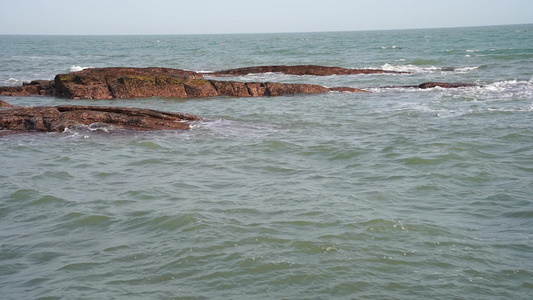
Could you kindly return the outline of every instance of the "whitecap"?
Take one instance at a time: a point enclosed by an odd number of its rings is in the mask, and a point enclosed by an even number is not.
[[[387,46],[381,46],[380,48],[384,50],[389,49],[397,49],[401,50],[402,48],[400,46],[394,45],[389,47]]]
[[[93,123],[89,125],[84,125],[82,124],[69,126],[65,128],[63,132],[71,134],[71,135],[76,137],[77,136],[84,135],[90,132],[101,132],[108,133],[112,132],[117,131],[117,128],[110,124],[102,123]]]
[[[463,97],[477,99],[484,99],[485,102],[498,102],[521,99],[529,99],[533,94],[533,83],[528,81],[521,81],[514,79],[510,80],[498,81],[476,87],[465,88],[463,89],[449,90],[449,92],[460,97]]]
[[[434,66],[430,66],[424,67],[408,64],[409,65],[394,65],[387,63],[380,68],[386,71],[390,71],[409,72],[417,73],[422,72],[432,72],[440,70],[440,68]]]
[[[69,72],[75,72],[82,71],[82,70],[90,68],[91,67],[85,67],[73,65],[69,68]]]
[[[460,73],[465,73],[470,72],[476,70],[482,66],[475,66],[457,67],[459,68],[453,67],[440,67],[429,65],[431,66],[419,66],[410,64],[404,65],[394,65],[387,63],[381,67],[383,70],[390,71],[408,72],[415,73],[431,73],[440,71],[447,72],[451,72],[449,71]]]
[[[10,83],[15,83],[19,82],[19,80],[15,78],[10,78],[6,81]]]
[[[455,72],[464,73],[476,70],[480,68],[482,66],[468,66],[466,67],[457,68],[454,70]]]

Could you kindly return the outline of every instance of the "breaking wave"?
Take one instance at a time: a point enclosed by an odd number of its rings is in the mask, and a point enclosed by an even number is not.
[[[395,91],[393,92],[412,93],[430,93],[434,91],[439,91],[443,93],[443,95],[455,98],[482,99],[486,101],[506,101],[514,99],[526,99],[533,96],[533,80],[528,81],[510,80],[505,80],[503,81],[497,81],[490,83],[479,83],[479,86],[465,87],[466,88],[449,89],[438,87],[427,89],[405,88],[392,88],[388,87],[374,88],[369,88],[370,91],[375,93]]]
[[[85,138],[85,139],[89,138],[91,133],[111,133],[120,131],[112,125],[103,123],[93,123],[89,125],[76,125],[70,126],[64,129],[63,133],[67,133],[69,138]],[[124,131],[126,130],[121,130]]]
[[[69,68],[69,70],[67,71],[72,72],[76,72],[84,70],[89,68],[91,67],[85,67],[73,65]]]
[[[394,65],[387,63],[381,67],[383,70],[390,71],[408,72],[417,73],[425,73],[444,72],[448,72],[465,73],[469,72],[474,71],[480,68],[481,66],[452,67],[423,66],[413,65],[414,64],[402,65]]]

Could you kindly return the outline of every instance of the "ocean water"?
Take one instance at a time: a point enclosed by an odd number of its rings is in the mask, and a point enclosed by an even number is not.
[[[28,80],[53,78],[55,74],[91,67],[124,66],[144,67],[155,66],[205,71],[260,65],[303,64],[410,71],[403,75],[295,76],[276,74],[250,74],[232,80],[296,82],[368,88],[374,93],[362,94],[338,93],[261,98],[74,100],[40,97],[2,97],[9,103],[23,105],[49,105],[72,104],[140,107],[191,113],[206,117],[189,131],[142,132],[71,130],[61,133],[27,133],[0,138],[0,292],[2,299],[530,299],[533,289],[533,25],[393,31],[269,34],[156,36],[0,36],[0,85],[19,85]],[[390,89],[383,86],[418,84],[429,81],[477,83],[481,86],[453,89]]]

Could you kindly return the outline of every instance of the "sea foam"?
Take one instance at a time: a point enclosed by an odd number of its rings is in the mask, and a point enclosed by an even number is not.
[[[429,65],[431,66],[419,66],[410,64],[404,65],[394,65],[387,63],[381,67],[383,70],[390,71],[419,73],[423,73],[444,72],[453,72],[464,73],[474,71],[482,66],[475,66],[457,67],[459,68],[453,67],[440,67]]]
[[[75,72],[82,71],[82,70],[90,68],[91,67],[85,67],[73,65],[69,68],[69,72]]]

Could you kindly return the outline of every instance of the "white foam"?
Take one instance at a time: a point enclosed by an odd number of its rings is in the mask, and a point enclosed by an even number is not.
[[[396,45],[392,45],[394,46],[381,46],[380,48],[384,50],[389,49],[402,49],[402,48]]]
[[[419,66],[410,64],[404,65],[394,65],[387,63],[381,67],[383,70],[390,71],[408,72],[415,73],[430,73],[442,71],[447,71],[445,72],[451,71],[459,73],[465,73],[473,71],[481,67],[479,66],[470,66],[457,68],[451,67],[447,67],[425,66]]]
[[[387,63],[381,67],[384,70],[389,71],[410,72],[416,73],[423,72],[432,72],[440,70],[441,69],[434,66],[430,66],[424,67],[408,64],[409,65],[394,65]]]
[[[521,99],[526,99],[532,97],[533,93],[533,83],[528,81],[508,80],[503,81],[499,81],[477,87],[466,88],[464,89],[450,90],[448,92],[462,97],[466,97],[476,99],[484,99],[485,102],[497,102]]]
[[[19,82],[19,80],[15,78],[10,78],[6,81],[10,83],[15,83]]]
[[[476,70],[481,67],[479,66],[472,66],[468,67],[456,68],[455,71],[456,72],[464,73]]]
[[[75,72],[82,71],[82,70],[90,68],[91,67],[84,67],[80,66],[72,65],[69,70],[69,72]]]

